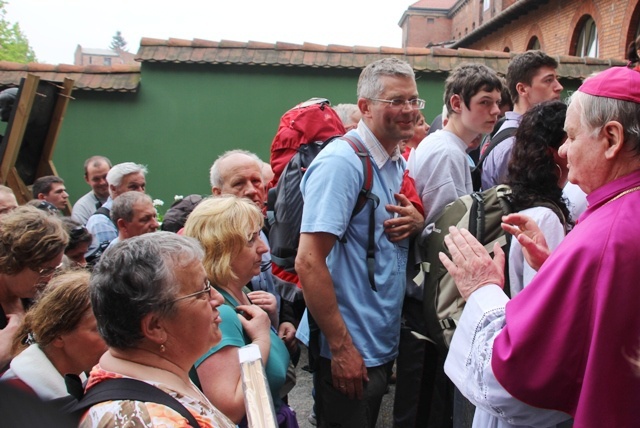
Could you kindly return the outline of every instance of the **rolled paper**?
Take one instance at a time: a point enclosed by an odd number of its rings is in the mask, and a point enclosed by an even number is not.
[[[239,359],[241,367],[242,382],[248,426],[250,428],[278,428],[275,409],[272,400],[265,373],[259,348],[256,344],[249,344],[239,349]]]

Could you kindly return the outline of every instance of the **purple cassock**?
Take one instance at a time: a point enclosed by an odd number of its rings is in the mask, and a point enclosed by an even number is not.
[[[511,395],[532,406],[563,411],[575,417],[575,426],[612,427],[640,426],[640,418],[636,407],[640,402],[640,374],[632,362],[640,350],[640,171],[636,171],[599,188],[588,195],[589,208],[580,218],[576,226],[544,264],[527,288],[506,305],[506,325],[494,340],[491,364],[496,379]]]

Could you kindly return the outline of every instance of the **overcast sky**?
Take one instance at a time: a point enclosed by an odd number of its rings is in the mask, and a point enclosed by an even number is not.
[[[127,42],[127,51],[137,53],[141,37],[162,39],[177,38],[190,40],[195,38],[217,41],[221,40],[277,42],[330,44],[401,47],[402,31],[398,25],[403,13],[415,0],[188,0],[8,0],[6,19],[12,23],[18,23],[35,51],[38,61],[51,64],[72,64],[74,51],[78,45],[88,48],[109,48],[113,36],[119,29]]]

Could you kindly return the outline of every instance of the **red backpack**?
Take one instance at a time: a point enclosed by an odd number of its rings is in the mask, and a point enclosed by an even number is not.
[[[330,101],[323,98],[312,98],[293,107],[282,116],[278,129],[271,146],[270,164],[275,176],[267,187],[275,187],[284,169],[299,147],[306,144],[316,142],[324,142],[332,137],[345,135],[346,131],[338,115],[330,106]]]

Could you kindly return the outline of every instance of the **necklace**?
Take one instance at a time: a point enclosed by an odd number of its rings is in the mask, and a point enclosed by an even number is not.
[[[634,187],[622,192],[615,196],[604,204],[603,206],[605,206],[626,195],[633,192],[640,190],[640,186],[635,186],[637,187]]]

